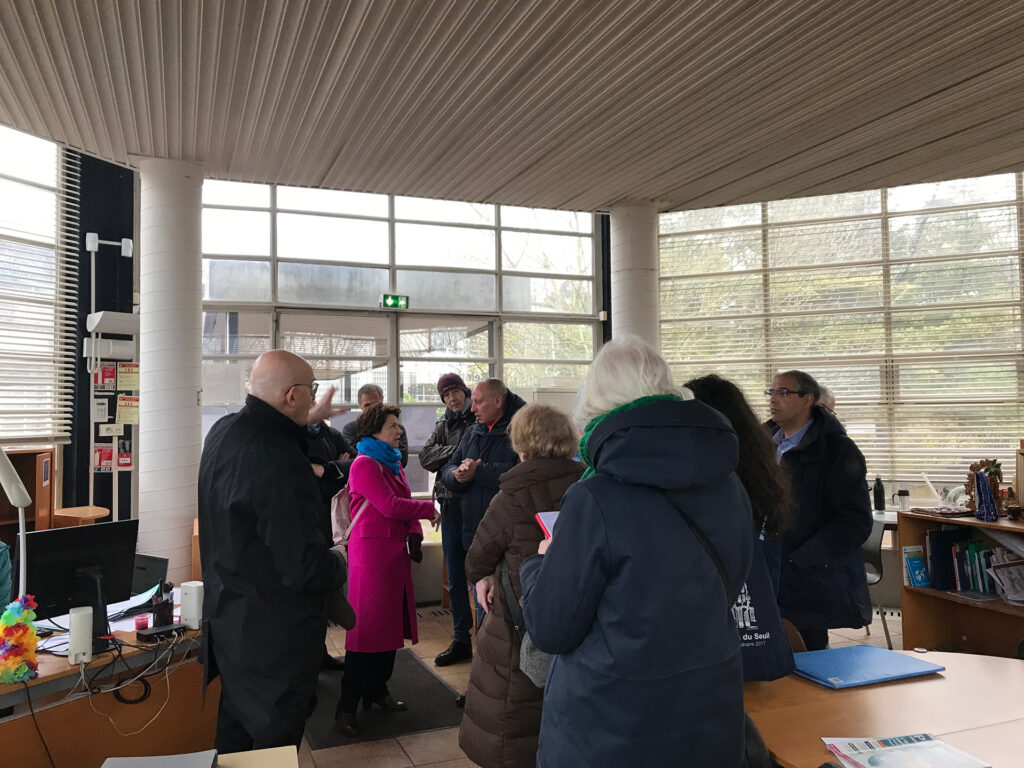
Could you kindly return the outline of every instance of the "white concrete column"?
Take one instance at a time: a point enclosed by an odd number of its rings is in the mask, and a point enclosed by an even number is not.
[[[169,558],[168,579],[178,584],[190,579],[192,522],[197,512],[197,478],[201,447],[201,408],[202,260],[201,256],[202,170],[198,165],[174,160],[146,159],[140,161],[141,185],[140,268],[140,411],[138,459],[139,463],[139,552]]]
[[[611,322],[613,338],[627,332],[635,334],[653,346],[656,350],[660,350],[658,264],[658,210],[653,202],[625,202],[610,208],[610,249]]]

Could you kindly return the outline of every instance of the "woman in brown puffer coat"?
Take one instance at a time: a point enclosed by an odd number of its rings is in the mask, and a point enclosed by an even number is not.
[[[468,581],[477,584],[478,599],[487,612],[477,636],[477,652],[474,656],[459,743],[471,761],[487,768],[532,768],[536,762],[543,690],[535,686],[519,669],[520,642],[511,625],[499,574],[500,561],[506,559],[517,599],[522,595],[518,569],[524,559],[536,554],[543,534],[534,517],[537,512],[557,510],[564,492],[581,477],[584,467],[571,459],[577,451],[576,434],[567,415],[555,407],[537,402],[519,410],[510,422],[510,439],[522,462],[500,477],[500,491],[492,500],[475,534],[465,562]]]

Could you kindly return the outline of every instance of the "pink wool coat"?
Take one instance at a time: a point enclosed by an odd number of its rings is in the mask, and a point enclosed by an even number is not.
[[[396,477],[389,468],[367,456],[360,454],[351,465],[348,484],[351,499],[350,508],[354,515],[366,499],[370,503],[360,512],[350,536],[348,554],[348,598],[356,615],[356,624],[346,635],[346,651],[379,652],[401,649],[407,637],[414,643],[418,641],[411,563],[405,551],[405,538],[410,533],[423,534],[419,519],[433,519],[435,509],[431,500],[413,500],[403,470]]]

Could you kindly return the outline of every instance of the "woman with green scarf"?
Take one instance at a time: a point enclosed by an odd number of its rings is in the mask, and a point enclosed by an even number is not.
[[[554,655],[544,696],[537,765],[642,766],[691,765],[740,766],[743,748],[742,670],[739,639],[730,609],[749,569],[753,537],[749,500],[735,472],[739,447],[734,430],[719,413],[674,384],[666,361],[641,339],[626,336],[607,343],[595,359],[583,383],[575,415],[577,423],[586,423],[579,450],[588,472],[563,497],[558,521],[546,551],[524,561],[520,571],[525,625],[535,646]]]

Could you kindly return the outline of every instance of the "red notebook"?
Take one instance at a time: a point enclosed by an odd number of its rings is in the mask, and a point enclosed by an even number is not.
[[[552,538],[554,528],[559,512],[557,511],[549,511],[535,514],[535,518],[544,533],[546,538]]]

